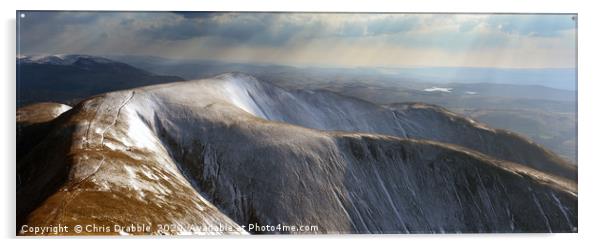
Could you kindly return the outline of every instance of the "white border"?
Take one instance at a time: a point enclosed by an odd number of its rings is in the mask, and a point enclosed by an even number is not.
[[[165,240],[152,238],[127,238],[124,243],[140,246],[191,245],[220,246],[224,244],[234,244],[241,246],[270,243],[274,244],[300,246],[315,245],[317,241],[332,246],[354,245],[363,246],[386,244],[424,246],[473,246],[569,246],[601,242],[598,224],[602,221],[600,217],[602,172],[596,155],[602,141],[600,134],[602,109],[600,98],[601,89],[600,48],[601,44],[599,27],[601,11],[596,8],[596,1],[531,1],[509,0],[503,1],[451,0],[394,1],[380,0],[361,1],[339,0],[274,0],[256,1],[234,0],[207,1],[177,0],[150,1],[136,0],[125,1],[113,0],[98,0],[89,2],[61,0],[41,1],[23,0],[19,1],[3,1],[0,10],[2,14],[2,64],[0,73],[3,77],[2,86],[2,119],[0,155],[3,159],[3,201],[1,229],[3,246],[30,244],[41,246],[48,244],[99,246],[111,244],[97,238],[83,243],[86,239],[65,240],[65,238],[45,239],[14,239],[15,153],[15,21],[16,10],[182,10],[243,11],[268,11],[405,12],[477,12],[498,13],[502,12],[521,13],[578,13],[579,21],[578,33],[579,65],[579,234],[500,234],[472,235],[366,235],[283,237],[273,236],[257,236],[242,238],[181,238]]]

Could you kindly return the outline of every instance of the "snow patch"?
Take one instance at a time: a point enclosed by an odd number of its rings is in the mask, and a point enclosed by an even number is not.
[[[77,61],[82,58],[90,60],[95,62],[105,64],[110,63],[114,63],[116,62],[102,57],[91,56],[89,55],[65,54],[55,54],[53,55],[46,55],[24,56],[18,56],[17,58],[24,62],[39,64],[65,65],[71,65]]]
[[[225,95],[230,101],[234,105],[239,108],[255,116],[267,119],[267,117],[261,110],[254,100],[250,96],[249,88],[244,86],[245,82],[242,82],[236,79],[232,79],[226,82],[229,83],[224,83],[223,88]]]
[[[452,88],[435,87],[430,87],[432,88],[427,88],[422,91],[431,92],[441,92],[452,93],[450,92],[454,89]]]
[[[128,109],[127,113],[128,121],[127,120],[128,126],[128,136],[129,142],[125,141],[123,143],[128,146],[134,146],[140,148],[151,148],[155,146],[154,134],[149,129],[147,125],[140,119],[134,111]]]

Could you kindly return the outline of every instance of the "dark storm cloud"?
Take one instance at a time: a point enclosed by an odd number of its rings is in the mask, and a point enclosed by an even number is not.
[[[223,14],[227,12],[208,12],[188,11],[174,11],[170,13],[172,13],[181,16],[185,18],[192,19],[202,19],[211,18],[215,16],[223,15]]]
[[[174,12],[173,14],[182,18],[175,18],[173,22],[163,24],[159,24],[140,30],[140,33],[153,39],[170,40],[186,40],[196,38],[210,37],[224,40],[230,42],[244,42],[248,44],[267,46],[277,46],[286,44],[294,40],[300,42],[315,38],[342,37],[358,37],[396,34],[410,31],[421,26],[420,18],[416,16],[390,16],[383,18],[370,18],[374,15],[358,15],[354,18],[342,21],[338,25],[333,27],[329,21],[330,14],[245,13],[211,12]]]
[[[171,40],[184,40],[196,38],[209,37],[220,39],[224,39],[230,42],[243,42],[251,44],[268,46],[285,44],[302,31],[318,31],[320,26],[313,22],[303,23],[295,22],[279,14],[261,13],[247,13],[237,14],[213,12],[213,13],[178,12],[174,15],[185,17],[180,19],[175,19],[172,23],[159,24],[140,30],[141,35],[146,35],[154,39]]]
[[[59,27],[64,25],[75,24],[87,24],[92,23],[97,20],[101,16],[94,12],[81,12],[75,11],[71,12],[41,11],[25,11],[20,13],[26,14],[22,17],[20,17],[20,21],[22,25],[29,25],[34,26],[39,25],[43,23],[52,23],[54,27]]]
[[[67,31],[71,26],[93,26],[97,21],[100,15],[90,12],[66,12],[44,11],[24,11],[18,13],[18,24],[20,31],[19,36],[21,47],[27,47],[43,45],[45,41]]]

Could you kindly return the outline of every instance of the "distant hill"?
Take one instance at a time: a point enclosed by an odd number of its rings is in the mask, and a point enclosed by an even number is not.
[[[49,56],[27,56],[17,58],[17,106],[48,101],[72,104],[90,96],[102,93],[160,83],[185,80],[180,77],[159,75],[134,67],[130,65],[101,57],[82,55],[53,55]]]

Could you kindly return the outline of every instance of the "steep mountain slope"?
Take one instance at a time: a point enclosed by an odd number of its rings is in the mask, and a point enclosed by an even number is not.
[[[229,74],[212,79],[160,85],[110,93],[87,99],[53,121],[56,127],[19,162],[17,201],[19,224],[38,225],[70,225],[86,223],[107,224],[174,224],[180,226],[195,224],[206,226],[228,225],[237,233],[245,232],[237,224],[256,224],[317,225],[320,232],[339,233],[462,232],[572,232],[577,230],[577,194],[575,182],[535,170],[524,165],[497,159],[490,155],[449,143],[404,138],[417,131],[411,124],[422,120],[404,118],[403,114],[329,93],[303,91],[289,92],[261,83],[245,75]],[[382,133],[386,131],[403,130],[401,137],[363,133],[368,132]],[[322,131],[317,129],[355,130],[363,132]],[[211,227],[210,233],[224,233]],[[171,233],[190,232],[178,230]]]
[[[99,57],[84,55],[53,55],[51,56],[23,57],[17,58],[17,72],[18,84],[17,93],[18,105],[22,105],[47,101],[52,101],[64,103],[75,103],[82,99],[96,94],[118,90],[132,88],[165,82],[182,81],[181,77],[156,75],[123,63]]]
[[[16,131],[17,135],[16,139],[17,161],[21,159],[22,156],[30,151],[33,146],[34,146],[43,139],[53,127],[52,121],[61,114],[72,108],[66,105],[55,103],[38,103],[18,108],[17,110],[16,115]]]
[[[485,153],[496,158],[524,164],[543,171],[576,180],[576,167],[549,151],[522,137],[505,130],[492,129],[473,121],[454,114],[442,108],[419,104],[391,105],[387,109],[374,104],[325,91],[314,91],[306,90],[288,91],[259,81],[252,77],[242,74],[225,74],[217,78],[222,81],[227,81],[218,90],[222,97],[255,116],[268,120],[284,122],[316,129],[368,132],[402,137],[433,140],[460,145]],[[200,91],[190,90],[188,94],[200,94]]]
[[[411,125],[419,134],[412,137],[430,139],[457,144],[503,159],[524,164],[536,169],[560,176],[575,180],[577,179],[577,169],[576,165],[571,163],[563,158],[525,137],[504,129],[495,129],[480,123],[456,114],[438,106],[419,103],[403,103],[399,104],[392,104],[388,106],[393,109],[405,119],[420,119],[423,121],[416,121]],[[427,136],[421,133],[429,133]]]

